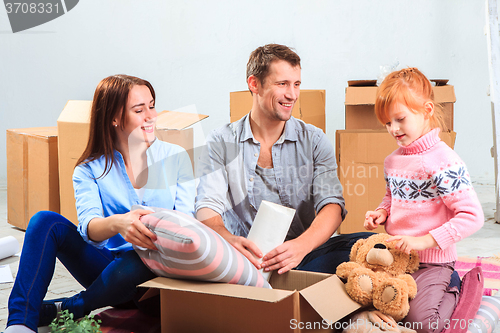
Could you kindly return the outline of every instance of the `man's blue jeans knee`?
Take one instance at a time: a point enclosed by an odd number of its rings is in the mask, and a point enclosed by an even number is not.
[[[329,240],[308,254],[296,268],[298,270],[335,274],[337,266],[344,262],[349,261],[350,252],[352,247],[357,240],[366,238],[374,234],[371,232],[358,232],[360,233],[344,234],[338,235],[329,239]]]

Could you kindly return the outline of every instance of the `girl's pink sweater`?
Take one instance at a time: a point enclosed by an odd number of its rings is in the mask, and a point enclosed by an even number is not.
[[[418,251],[421,263],[442,263],[455,261],[457,257],[455,243],[479,230],[484,222],[483,211],[472,185],[466,166],[456,153],[439,138],[439,129],[434,129],[406,147],[400,147],[385,159],[385,176],[387,184],[387,192],[381,204],[377,209],[385,208],[389,215],[385,224],[386,232],[391,235],[423,236],[430,233],[437,242],[438,247]]]

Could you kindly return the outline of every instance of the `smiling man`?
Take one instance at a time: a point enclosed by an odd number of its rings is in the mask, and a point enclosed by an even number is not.
[[[301,76],[300,57],[285,45],[269,44],[252,51],[247,66],[247,84],[252,95],[253,103],[251,111],[241,119],[213,131],[207,138],[207,151],[200,157],[198,175],[200,179],[196,204],[197,218],[216,231],[244,255],[258,268],[262,267],[266,270],[277,270],[281,274],[293,268],[334,274],[338,264],[349,260],[350,248],[357,239],[368,237],[371,233],[332,236],[346,215],[340,182],[337,177],[335,156],[333,147],[322,130],[291,116],[293,108],[300,94]],[[256,245],[246,238],[262,199],[295,209],[296,213],[284,243],[268,253],[262,253]],[[262,257],[262,264],[253,256]]]

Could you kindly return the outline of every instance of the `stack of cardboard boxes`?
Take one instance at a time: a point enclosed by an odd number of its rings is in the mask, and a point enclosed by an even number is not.
[[[346,203],[346,208],[349,213],[339,229],[341,234],[366,231],[363,226],[366,211],[376,209],[381,202],[386,191],[386,186],[384,178],[384,158],[398,148],[396,141],[378,121],[374,112],[374,107],[377,88],[375,80],[366,80],[362,81],[349,81],[345,96],[345,130],[336,130],[336,149],[338,168],[338,175],[344,190],[344,196]],[[433,86],[435,101],[443,107],[445,124],[448,130],[441,132],[440,137],[453,149],[456,135],[453,131],[453,107],[456,100],[453,86],[447,84],[447,80],[432,80],[437,85]],[[384,232],[383,228],[379,227],[376,232]]]
[[[30,218],[40,210],[60,211],[59,202],[58,150],[57,127],[38,127],[36,128],[10,129],[6,131],[7,147],[7,181],[8,223],[22,229],[26,229]]]

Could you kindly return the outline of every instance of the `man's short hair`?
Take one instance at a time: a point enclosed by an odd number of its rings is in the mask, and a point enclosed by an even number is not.
[[[293,67],[300,66],[300,57],[290,48],[284,45],[276,44],[269,44],[256,48],[251,54],[247,66],[247,71],[246,76],[247,80],[252,74],[263,84],[269,72],[270,64],[274,61],[283,60],[289,63]]]

